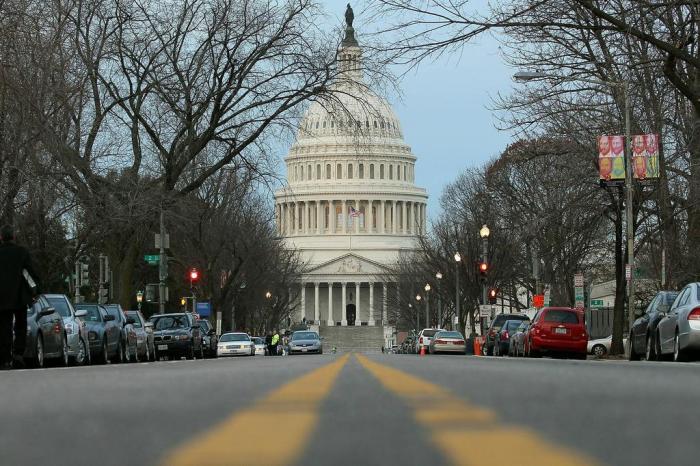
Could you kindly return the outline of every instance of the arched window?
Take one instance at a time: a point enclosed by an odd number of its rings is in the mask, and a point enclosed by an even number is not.
[[[370,179],[374,179],[375,174],[374,173],[374,164],[370,164],[369,171],[369,175]]]
[[[407,181],[407,167],[405,164],[403,167],[403,180],[406,181]]]
[[[302,164],[300,167],[300,180],[303,181],[304,181],[304,167]]]
[[[352,179],[353,177],[353,166],[354,165],[350,164],[348,166],[348,179]]]
[[[321,179],[321,165],[319,164],[317,164],[316,171],[316,179],[319,180]]]
[[[380,167],[380,179],[384,179],[385,175],[384,170],[384,164],[381,164]]]
[[[393,166],[391,163],[389,166],[389,180],[393,180]]]
[[[331,120],[331,128],[334,128],[334,125],[335,121],[333,120]]]
[[[378,127],[377,121],[375,120],[374,119],[373,124],[374,128],[377,129]]]
[[[326,128],[326,122],[324,119],[322,127],[325,128]]]
[[[312,180],[313,176],[312,165],[309,164],[307,167],[307,178],[309,181]]]
[[[359,171],[358,176],[361,180],[362,179],[364,178],[364,165],[365,164],[361,163],[359,165],[358,171]]]
[[[337,164],[336,180],[337,179],[342,179],[342,175],[343,171],[342,168],[342,164]]]
[[[331,179],[331,166],[332,165],[328,164],[326,166],[326,179]]]
[[[370,127],[370,125],[369,120],[366,120],[366,128],[369,129]]]
[[[316,125],[316,129],[319,129],[319,123],[317,120]]]

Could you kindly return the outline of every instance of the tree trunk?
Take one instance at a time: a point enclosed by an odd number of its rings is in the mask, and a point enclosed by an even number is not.
[[[626,290],[625,265],[624,254],[623,223],[622,221],[624,209],[623,198],[623,189],[619,188],[617,203],[616,216],[614,224],[615,232],[615,275],[616,279],[615,296],[615,302],[613,318],[613,331],[610,355],[617,355],[625,353],[622,341],[624,325],[626,320],[624,310]]]

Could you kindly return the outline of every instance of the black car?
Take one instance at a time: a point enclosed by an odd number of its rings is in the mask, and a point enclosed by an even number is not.
[[[69,364],[69,357],[67,337],[62,316],[50,304],[45,297],[41,296],[35,303],[27,308],[27,334],[26,347],[24,355],[25,362],[32,367],[43,367],[48,359],[56,360],[60,365],[65,366]]]
[[[184,357],[188,359],[193,359],[196,357],[203,358],[203,349],[200,325],[193,315],[189,313],[174,313],[170,314],[158,314],[151,317],[150,320],[153,324],[154,336],[154,341],[156,348],[156,358],[168,357],[170,359]]]
[[[115,317],[109,314],[105,308],[101,305],[88,303],[75,304],[76,310],[85,310],[87,314],[82,318],[86,325],[88,333],[89,346],[92,360],[97,363],[102,364],[106,364],[108,360],[115,362],[124,362],[124,353],[122,343],[122,326],[115,321]]]
[[[529,321],[529,317],[523,314],[498,314],[491,324],[486,334],[483,349],[486,355],[490,356],[494,354],[494,343],[496,340],[496,335],[506,321],[510,320]]]
[[[137,337],[134,325],[134,319],[130,317],[127,317],[121,306],[118,304],[106,304],[104,307],[110,315],[114,316],[114,320],[121,329],[122,336],[120,346],[121,344],[122,357],[125,362],[138,362],[138,348]]]
[[[210,322],[204,319],[200,319],[198,322],[200,325],[200,330],[202,337],[204,356],[206,357],[217,358],[217,353],[218,337]]]
[[[514,334],[523,322],[523,320],[507,320],[496,333],[494,349],[494,355],[501,356],[510,354],[510,338],[512,334]]]
[[[643,314],[637,318],[633,324],[628,341],[630,342],[629,355],[629,360],[639,360],[642,356],[649,360],[657,360],[658,356],[656,352],[657,344],[655,335],[658,324],[668,311],[679,293],[676,291],[660,291],[654,298],[648,306]]]

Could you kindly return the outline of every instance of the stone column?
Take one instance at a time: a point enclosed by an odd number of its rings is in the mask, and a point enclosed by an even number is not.
[[[342,207],[341,222],[342,222],[341,229],[341,233],[346,235],[347,231],[347,205],[346,200],[342,200]]]
[[[384,326],[388,325],[387,299],[388,295],[387,296],[388,289],[387,284],[385,281],[383,284],[382,309],[382,322]]]
[[[327,325],[331,326],[335,326],[335,321],[333,315],[333,294],[332,296],[333,288],[333,282],[329,282],[328,285],[328,301],[329,299],[328,306],[328,318]]]
[[[309,202],[305,200],[304,205],[304,222],[303,226],[304,234],[308,234],[311,226],[309,212],[310,214]]]
[[[342,289],[341,308],[341,324],[342,326],[346,326],[348,325],[347,320],[346,310],[347,304],[346,299],[347,295],[346,290],[347,292],[347,282],[343,282],[341,283]]]
[[[321,211],[321,201],[317,199],[316,204],[316,226],[317,234],[320,235],[321,233],[322,216]]]
[[[301,284],[301,300],[300,298],[301,303],[300,322],[302,321],[305,316],[305,309],[306,305],[305,294],[306,283],[302,281]]]
[[[360,293],[361,287],[361,283],[356,281],[355,285],[356,291],[356,315],[355,324],[356,326],[360,326],[362,321],[360,317],[360,300],[361,296]]]
[[[365,218],[365,229],[366,233],[373,233],[373,225],[374,221],[373,208],[373,203],[374,201],[370,199],[368,202]]]
[[[293,230],[295,234],[299,234],[299,213],[300,211],[298,202],[294,202],[294,228]]]
[[[286,229],[286,236],[291,236],[291,212],[290,205],[289,203],[285,203],[285,209],[286,213],[285,215],[286,223],[285,221]]]
[[[376,324],[374,317],[374,284],[373,282],[369,282],[369,314],[368,325],[371,326],[377,325]]]
[[[397,201],[392,201],[392,227],[391,229],[393,234],[396,234],[397,232],[398,221],[397,216]]]
[[[409,209],[408,220],[410,225],[409,229],[409,233],[411,234],[415,234],[415,202],[410,202],[409,205]]]
[[[360,217],[361,213],[360,208],[360,201],[356,199],[355,204],[355,208],[357,211],[358,216],[353,219],[355,229],[355,233],[358,234],[360,233]]]
[[[402,201],[402,213],[401,226],[402,232],[403,234],[407,234],[407,224],[408,226],[407,217],[407,205],[406,201]]]
[[[334,200],[329,200],[329,223],[330,221],[329,229],[329,233],[335,234],[337,229],[336,225],[336,221],[335,204]]]
[[[320,324],[320,318],[319,295],[319,287],[320,283],[315,281],[314,286],[315,293],[314,296],[314,318],[315,324]]]

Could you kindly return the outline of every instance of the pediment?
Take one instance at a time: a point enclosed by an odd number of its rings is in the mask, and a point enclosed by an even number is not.
[[[304,274],[317,275],[333,275],[335,274],[350,275],[356,274],[361,275],[376,275],[385,274],[389,271],[384,265],[353,253],[349,253],[334,259],[310,268]]]

